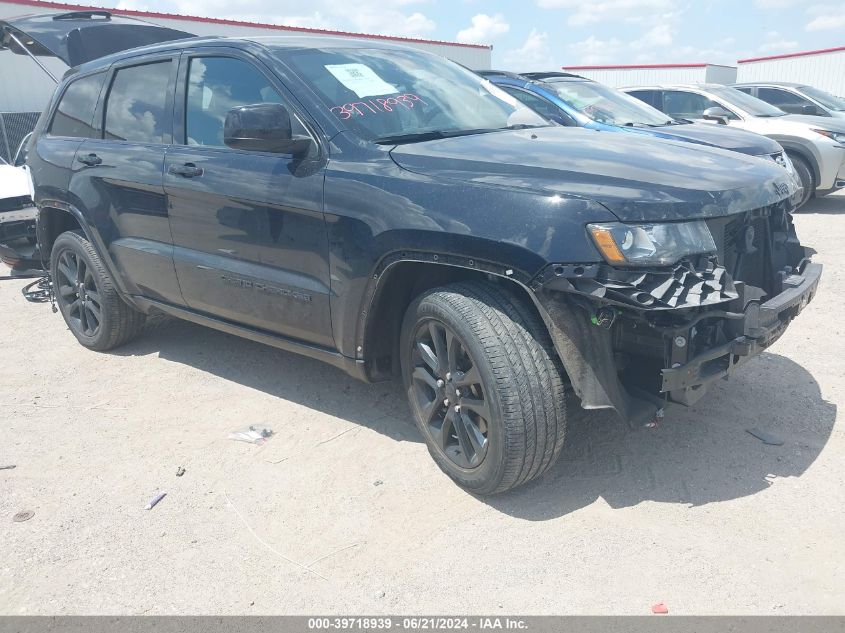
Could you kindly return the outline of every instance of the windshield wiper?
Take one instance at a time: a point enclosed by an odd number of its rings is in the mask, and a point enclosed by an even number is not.
[[[373,141],[377,144],[402,144],[422,142],[433,140],[485,133],[497,131],[496,129],[469,129],[467,130],[434,130],[423,132],[411,133],[379,137]]]

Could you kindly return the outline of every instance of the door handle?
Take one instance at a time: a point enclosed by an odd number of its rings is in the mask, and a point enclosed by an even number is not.
[[[80,162],[88,166],[96,166],[102,164],[102,159],[93,153],[78,158],[79,162]]]
[[[168,168],[169,173],[187,178],[199,177],[203,175],[203,169],[192,163],[187,163],[183,165],[172,165]]]

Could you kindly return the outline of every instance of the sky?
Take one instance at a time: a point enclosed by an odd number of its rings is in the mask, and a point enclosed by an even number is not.
[[[493,67],[518,71],[557,69],[567,65],[703,62],[733,64],[738,59],[845,45],[845,0],[579,0],[255,0],[119,0],[94,0],[93,5],[226,18],[300,26],[493,45]]]

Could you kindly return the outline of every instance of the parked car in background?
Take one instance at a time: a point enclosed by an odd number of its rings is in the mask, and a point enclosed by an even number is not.
[[[817,88],[804,84],[780,82],[749,83],[735,84],[734,88],[764,101],[788,113],[794,114],[826,117],[845,118],[845,98],[839,97]]]
[[[35,223],[37,212],[33,200],[33,186],[28,167],[25,163],[29,134],[21,143],[11,165],[7,163],[0,156],[0,260],[12,268],[30,267],[32,249],[27,247],[35,243],[36,236]]]
[[[734,128],[723,128],[705,124],[697,124],[690,121],[670,118],[664,113],[627,94],[581,76],[563,72],[526,73],[520,74],[491,70],[477,72],[541,115],[562,125],[582,127],[602,131],[623,132],[726,149],[774,161],[783,167],[802,185],[788,156],[777,142],[764,136]],[[804,197],[801,189],[796,192],[796,204],[800,204]]]
[[[539,476],[554,463],[564,445],[568,386],[587,408],[610,408],[634,424],[644,424],[668,401],[691,405],[717,381],[772,344],[815,294],[821,273],[795,235],[790,213],[796,182],[775,163],[720,149],[553,125],[489,82],[443,57],[386,43],[308,36],[198,39],[137,48],[83,64],[65,75],[36,129],[28,159],[35,185],[39,246],[50,259],[57,304],[67,325],[82,346],[104,352],[139,336],[145,317],[158,311],[322,360],[367,381],[401,378],[421,436],[437,464],[460,485],[480,495],[502,492]]]
[[[761,100],[731,87],[713,84],[628,87],[622,90],[673,117],[733,126],[767,136],[777,141],[785,150],[792,161],[804,187],[804,203],[812,197],[827,195],[845,187],[845,122],[832,118],[791,115]]]

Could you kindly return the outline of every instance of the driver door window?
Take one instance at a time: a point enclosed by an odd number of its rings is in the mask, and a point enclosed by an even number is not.
[[[223,139],[225,117],[230,110],[240,106],[264,103],[278,103],[286,105],[284,100],[263,74],[250,64],[238,59],[221,57],[191,58],[189,69],[185,124],[187,146],[225,147]],[[294,134],[307,135],[307,131],[291,112],[291,122]]]
[[[696,93],[681,91],[665,91],[663,99],[663,111],[668,114],[677,119],[702,119],[704,110],[713,107],[725,108],[718,103],[702,95]],[[728,118],[736,119],[735,114]]]
[[[781,109],[786,112],[798,114],[804,114],[804,106],[809,106],[815,110],[819,109],[811,101],[791,92],[785,90],[770,88],[758,88],[758,97],[762,100]]]

